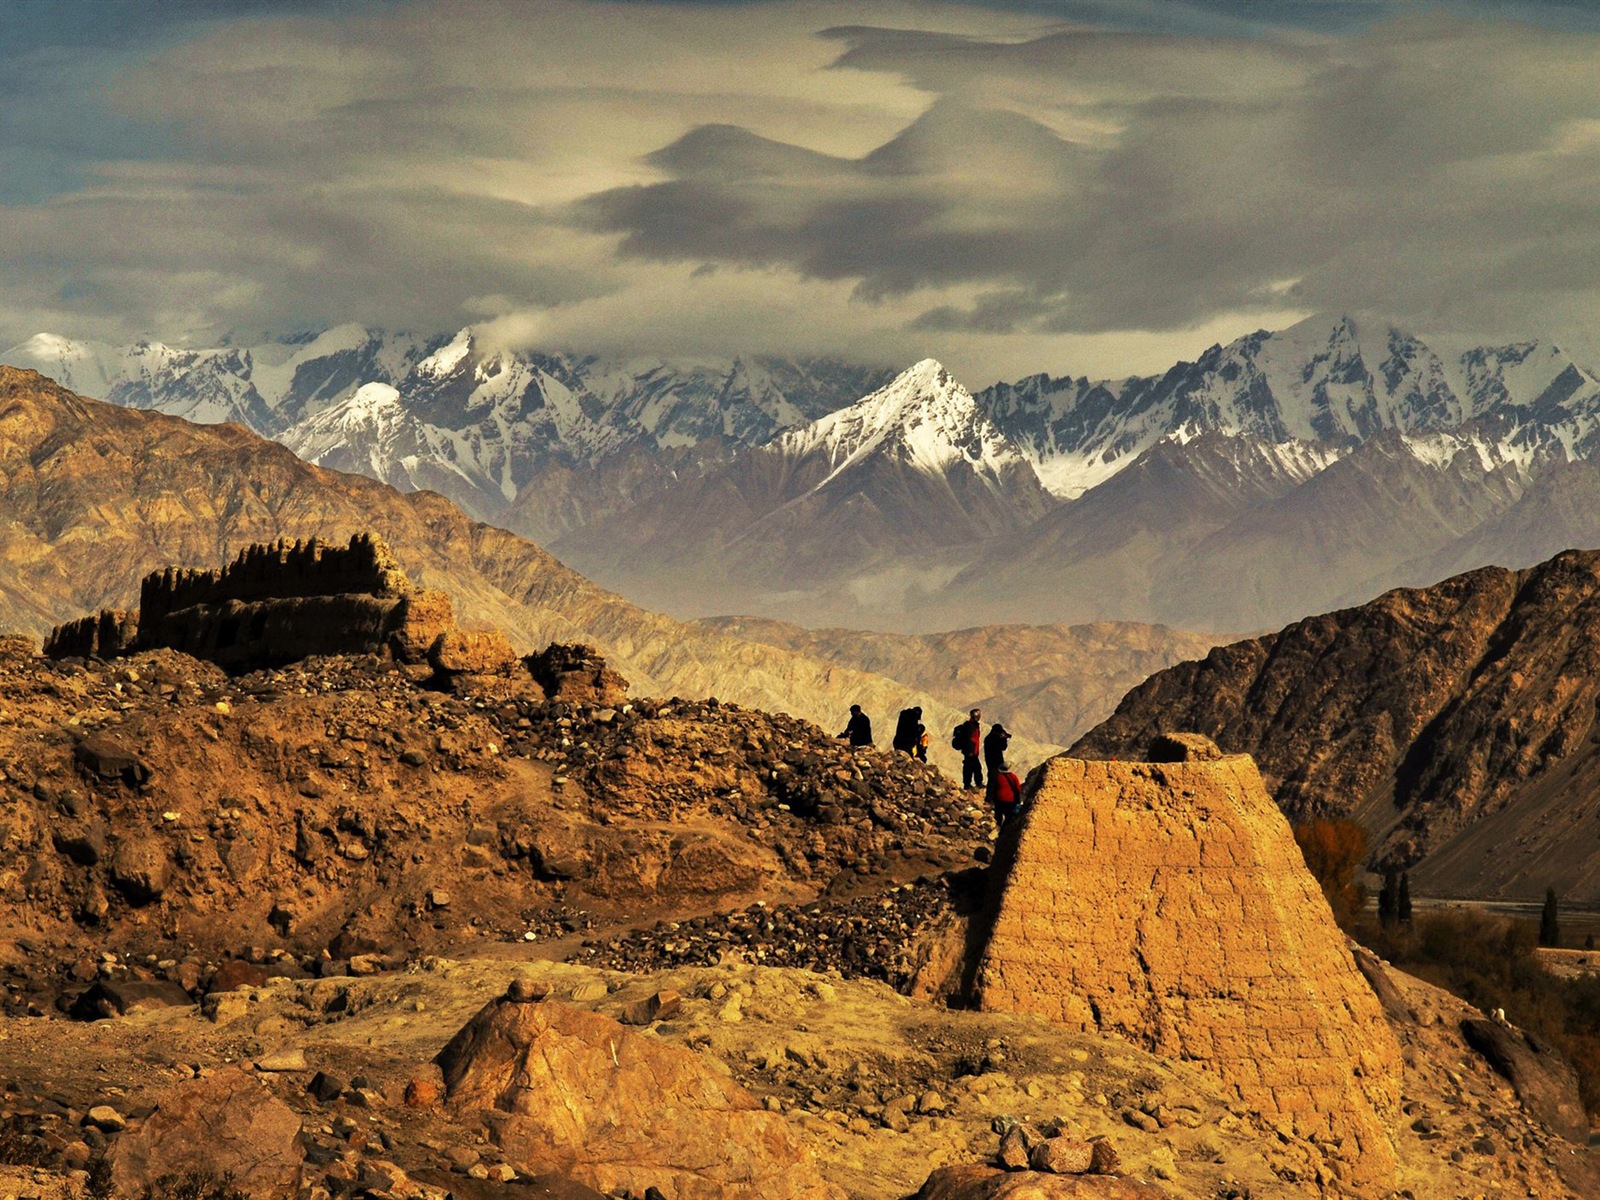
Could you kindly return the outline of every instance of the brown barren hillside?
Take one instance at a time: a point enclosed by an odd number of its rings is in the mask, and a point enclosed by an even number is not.
[[[648,612],[593,584],[532,543],[469,518],[434,492],[404,494],[370,479],[313,467],[279,445],[233,425],[199,426],[172,417],[105,404],[73,394],[38,373],[0,366],[0,627],[41,636],[54,624],[105,607],[129,607],[145,574],[168,566],[218,568],[249,543],[316,537],[335,543],[370,529],[386,541],[415,584],[449,592],[463,621],[500,627],[525,651],[553,641],[593,641],[635,685],[636,692],[718,697],[750,706],[788,712],[841,729],[848,703],[859,702],[882,723],[901,707],[923,703],[937,729],[958,719],[954,709],[899,683],[685,624]],[[1046,749],[1022,744],[1018,758],[1030,762]]]
[[[1067,744],[1110,714],[1121,696],[1149,675],[1182,661],[1200,658],[1227,638],[1221,635],[1183,631],[1166,626],[1114,621],[1075,625],[991,625],[931,634],[897,634],[838,628],[812,629],[779,621],[750,617],[707,618],[696,624],[745,640],[776,646],[847,667],[893,678],[934,696],[959,710],[980,705],[987,717],[1001,720],[1015,732],[1038,741]]]
[[[1570,551],[1522,572],[1486,567],[1426,588],[1394,590],[1365,605],[1300,621],[1271,636],[1239,642],[1155,675],[1126,696],[1114,715],[1079,741],[1073,752],[1088,757],[1130,756],[1164,728],[1190,728],[1212,735],[1225,750],[1254,755],[1281,807],[1293,818],[1322,815],[1353,816],[1373,834],[1376,863],[1411,867],[1414,883],[1431,894],[1536,898],[1550,885],[1571,900],[1600,898],[1600,603],[1600,551]]]

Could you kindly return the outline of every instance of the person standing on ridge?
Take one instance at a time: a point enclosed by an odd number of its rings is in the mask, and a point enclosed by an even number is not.
[[[926,727],[921,720],[922,709],[919,707],[914,710],[917,718],[914,730],[916,740],[912,755],[916,758],[925,763],[927,760],[930,738]]]
[[[996,803],[999,775],[1007,770],[1006,752],[1011,736],[1001,722],[995,722],[987,735],[983,738],[982,747],[984,764],[987,769],[989,784],[986,798],[992,806]]]
[[[914,756],[916,741],[916,730],[920,716],[920,708],[905,708],[899,714],[896,731],[892,740],[892,749]]]
[[[982,765],[979,757],[981,741],[981,711],[976,708],[970,711],[968,720],[955,727],[952,733],[951,746],[961,752],[963,760],[963,789],[970,790],[983,787],[984,782]]]
[[[838,734],[838,738],[847,739],[850,746],[854,748],[873,745],[873,738],[870,720],[858,704],[850,706],[850,716],[844,731]]]

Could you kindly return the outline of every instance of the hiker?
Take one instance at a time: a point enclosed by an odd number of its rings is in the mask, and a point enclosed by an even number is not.
[[[923,762],[927,762],[930,737],[926,727],[920,720],[921,710],[917,709],[918,720],[915,727],[916,743],[913,753],[914,757]]]
[[[992,804],[995,814],[998,830],[1002,832],[1019,810],[1022,791],[1021,781],[1017,775],[1009,770],[992,771],[991,775],[993,794]]]
[[[911,755],[915,753],[921,708],[905,708],[899,713],[896,731],[892,740],[892,749]]]
[[[983,761],[988,773],[989,781],[986,798],[991,805],[997,804],[997,777],[1008,769],[1005,754],[1011,736],[1000,722],[995,722],[982,742]]]
[[[847,739],[852,748],[873,745],[873,738],[870,720],[858,704],[850,706],[850,716],[845,730],[837,735],[840,739]]]
[[[984,784],[982,764],[979,757],[981,741],[981,711],[976,708],[970,711],[968,720],[955,727],[952,733],[951,746],[962,753],[963,788],[967,790],[981,788]]]

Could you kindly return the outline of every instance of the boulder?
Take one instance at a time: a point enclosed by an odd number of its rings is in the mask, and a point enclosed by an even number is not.
[[[111,881],[131,904],[142,905],[155,901],[162,896],[171,880],[172,866],[166,847],[160,839],[155,837],[136,837],[119,843],[113,856],[110,871]]]
[[[1169,1200],[1169,1193],[1162,1188],[1124,1177],[1100,1175],[1064,1175],[1033,1171],[1009,1171],[982,1165],[959,1165],[934,1169],[916,1195],[915,1200]]]
[[[183,1081],[157,1094],[155,1110],[145,1122],[121,1135],[110,1154],[113,1194],[135,1196],[163,1176],[193,1172],[217,1176],[232,1174],[235,1186],[249,1196],[293,1196],[300,1185],[303,1156],[299,1116],[258,1082],[237,1068],[224,1067],[197,1079]]]
[[[553,643],[544,650],[524,658],[523,663],[550,700],[595,707],[620,706],[627,701],[628,681],[610,667],[591,645]]]
[[[1377,997],[1387,1017],[1393,1022],[1403,1024],[1415,1024],[1416,1016],[1399,989],[1390,978],[1381,961],[1369,951],[1357,945],[1352,952],[1357,967]]]
[[[208,983],[206,990],[208,994],[233,991],[242,988],[257,988],[265,986],[268,978],[264,967],[239,959],[229,959],[221,963]]]
[[[507,1162],[526,1172],[556,1172],[607,1193],[628,1189],[638,1195],[654,1185],[677,1200],[726,1200],[757,1195],[774,1200],[833,1200],[843,1194],[822,1180],[815,1164],[781,1115],[767,1112],[752,1095],[695,1053],[633,1033],[609,1018],[554,1001],[530,1002],[505,996],[492,1001],[461,1029],[435,1059],[443,1073],[446,1103],[459,1112],[484,1111]]]
[[[73,1001],[68,1014],[77,1020],[90,1021],[120,1017],[143,1011],[192,1005],[192,999],[177,983],[161,980],[102,980],[93,984]]]
[[[151,771],[132,747],[109,735],[95,734],[86,738],[75,747],[75,758],[84,769],[106,781],[120,780],[132,786],[141,786],[150,779]]]
[[[497,630],[472,630],[452,629],[440,635],[428,652],[428,662],[438,674],[449,676],[468,674],[488,674],[504,670],[516,661],[515,651],[503,633]]]
[[[1589,1127],[1579,1093],[1576,1071],[1557,1050],[1523,1031],[1487,1019],[1469,1019],[1462,1022],[1462,1032],[1468,1044],[1486,1059],[1495,1070],[1510,1082],[1520,1101],[1530,1114],[1567,1140],[1582,1145],[1588,1143]]]

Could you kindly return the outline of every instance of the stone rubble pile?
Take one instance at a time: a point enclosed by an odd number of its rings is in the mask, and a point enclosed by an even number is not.
[[[920,968],[915,942],[953,912],[950,878],[923,879],[890,888],[886,894],[797,905],[757,904],[742,910],[679,921],[658,922],[655,927],[589,943],[571,961],[618,970],[648,972],[684,966],[714,966],[731,952],[759,965],[797,967],[819,972],[834,971],[847,978],[876,978],[903,992]]]

